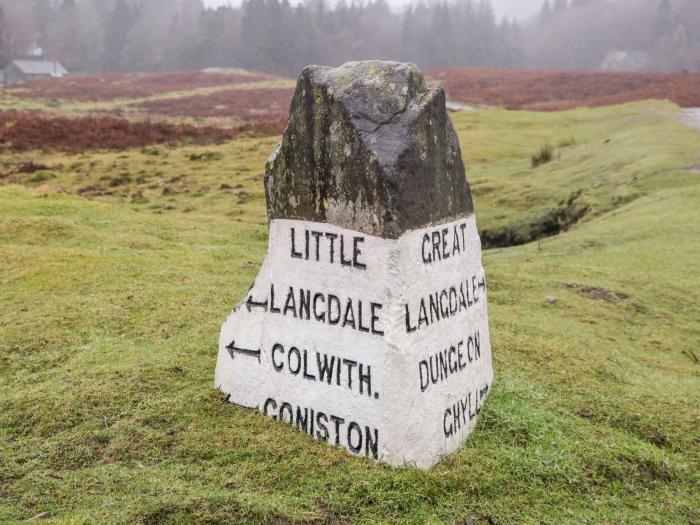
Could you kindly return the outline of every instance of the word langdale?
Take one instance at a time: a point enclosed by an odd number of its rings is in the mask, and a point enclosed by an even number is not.
[[[265,182],[269,223],[268,249],[254,284],[224,322],[220,336],[215,382],[229,400],[299,429],[314,439],[343,447],[353,454],[400,465],[407,464],[428,468],[458,448],[472,429],[492,387],[493,377],[487,310],[487,281],[481,262],[481,247],[458,140],[445,109],[443,89],[428,87],[414,65],[391,62],[354,62],[336,68],[308,67],[300,75],[282,142],[267,162]]]

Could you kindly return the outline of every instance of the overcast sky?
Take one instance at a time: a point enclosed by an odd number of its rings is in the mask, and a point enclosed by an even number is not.
[[[523,19],[538,12],[544,0],[492,0],[492,4],[499,19],[505,16]],[[241,0],[203,0],[206,5],[213,7],[230,3],[237,6]],[[407,4],[411,0],[387,0],[391,6],[401,6]]]

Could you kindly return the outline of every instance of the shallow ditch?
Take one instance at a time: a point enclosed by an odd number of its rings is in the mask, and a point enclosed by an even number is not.
[[[579,201],[583,190],[578,190],[570,195],[567,199],[561,202],[555,207],[534,218],[525,220],[504,228],[481,230],[480,235],[483,249],[507,247],[525,244],[537,240],[553,236],[569,229],[586,215],[590,211],[590,207]]]

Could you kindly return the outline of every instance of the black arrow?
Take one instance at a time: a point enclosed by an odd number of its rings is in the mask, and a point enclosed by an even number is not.
[[[489,386],[487,383],[484,388],[480,390],[480,399],[483,399],[486,394],[487,394],[489,390]]]
[[[229,352],[232,359],[235,357],[235,353],[239,353],[245,355],[251,356],[257,358],[258,362],[260,362],[261,349],[256,350],[252,350],[243,348],[239,348],[235,346],[235,339],[230,344],[225,347]]]
[[[249,296],[246,302],[246,306],[248,310],[248,312],[250,312],[252,308],[263,308],[266,313],[267,311],[268,306],[268,302],[267,298],[264,302],[260,302],[253,300],[252,296]]]

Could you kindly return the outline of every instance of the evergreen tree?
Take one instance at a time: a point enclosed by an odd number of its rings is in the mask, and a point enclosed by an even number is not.
[[[654,34],[657,38],[669,36],[673,26],[672,17],[672,9],[670,0],[660,0],[656,12],[654,23]]]
[[[48,45],[49,33],[52,22],[55,20],[55,10],[52,4],[49,0],[31,0],[31,10],[33,22],[36,30],[36,40],[34,43],[45,50]]]
[[[47,27],[46,42],[46,54],[52,59],[58,60],[72,72],[78,72],[93,69],[97,62],[100,49],[100,43],[98,23],[91,5],[87,3],[78,4],[75,0],[65,0],[58,9],[52,24]]]
[[[539,15],[539,21],[541,25],[545,25],[549,23],[552,17],[552,8],[549,0],[545,0],[541,8]]]
[[[474,65],[481,66],[485,66],[490,65],[494,55],[496,23],[495,17],[490,0],[481,0],[476,9],[476,13],[475,24],[472,30],[475,34],[476,38],[476,49]]]
[[[9,51],[6,38],[5,19],[5,14],[4,9],[2,5],[0,5],[0,70],[6,67],[10,60]]]
[[[122,65],[122,56],[128,41],[128,37],[131,30],[138,17],[138,11],[130,7],[126,0],[116,0],[109,16],[105,21],[104,34],[103,56],[101,62],[102,69],[106,71],[119,71]]]

